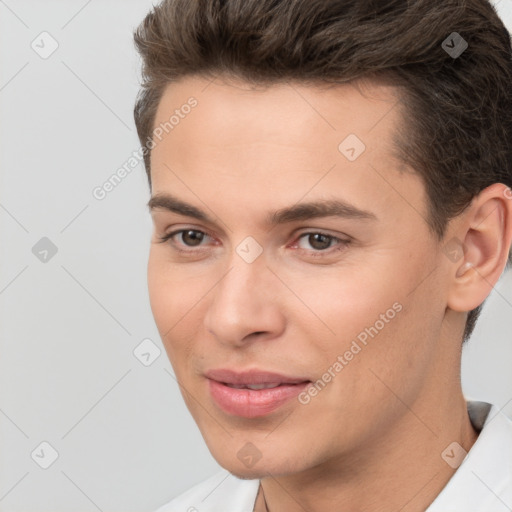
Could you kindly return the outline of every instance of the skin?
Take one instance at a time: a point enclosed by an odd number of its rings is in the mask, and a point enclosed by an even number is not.
[[[512,211],[504,185],[496,184],[481,193],[463,214],[450,222],[443,241],[434,236],[427,223],[427,200],[420,176],[393,158],[392,133],[401,122],[400,105],[392,87],[373,84],[347,84],[329,88],[311,85],[285,84],[256,89],[241,81],[187,77],[167,87],[159,105],[154,126],[161,124],[192,95],[199,103],[151,152],[152,196],[168,193],[204,211],[214,222],[203,221],[156,207],[151,212],[154,225],[148,267],[148,283],[152,312],[187,405],[214,457],[222,466],[241,478],[260,478],[267,506],[260,491],[254,510],[321,511],[342,508],[353,511],[420,511],[428,507],[455,471],[440,457],[444,449],[456,440],[467,452],[478,437],[469,420],[460,383],[461,340],[467,312],[485,299],[503,271],[511,239]],[[306,406],[295,399],[267,416],[245,419],[224,413],[212,399],[204,373],[212,368],[260,369],[317,381],[351,345],[352,341],[397,302],[402,308]],[[269,226],[266,215],[295,203],[338,198],[373,214],[375,219],[324,217]],[[363,141],[367,149],[354,161],[349,161],[337,147],[351,132]],[[264,249],[252,264],[243,260],[235,249],[249,235]],[[250,469],[236,455],[250,441],[262,456]],[[182,228],[207,233],[197,246],[181,233],[164,243],[158,238]],[[442,248],[455,237],[465,243],[464,257],[453,262]],[[336,238],[323,251],[307,233],[320,232]]]

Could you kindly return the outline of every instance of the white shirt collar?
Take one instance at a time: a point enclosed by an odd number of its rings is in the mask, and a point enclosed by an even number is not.
[[[468,412],[471,420],[476,430],[481,430],[479,436],[455,473],[431,505],[427,508],[426,512],[512,512],[512,421],[507,417],[495,406],[482,402],[469,401],[468,406]]]

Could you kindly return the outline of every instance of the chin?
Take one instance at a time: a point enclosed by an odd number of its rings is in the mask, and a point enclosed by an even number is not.
[[[272,461],[264,461],[263,458],[251,467],[247,467],[238,460],[233,461],[233,460],[228,461],[216,459],[219,464],[225,469],[237,477],[244,480],[259,479],[267,477],[270,475],[274,477],[280,476],[284,476],[302,471],[307,468],[300,468],[290,464],[290,461],[285,459],[281,461],[276,460]]]

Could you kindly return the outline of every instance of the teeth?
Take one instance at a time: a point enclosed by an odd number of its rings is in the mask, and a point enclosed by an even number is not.
[[[271,389],[279,386],[281,384],[277,383],[272,383],[268,384],[264,384],[252,385],[247,385],[248,388],[252,390]]]
[[[270,389],[278,387],[281,383],[267,383],[267,384],[241,385],[231,384],[227,384],[227,386],[232,388],[239,389],[261,390],[262,389]]]

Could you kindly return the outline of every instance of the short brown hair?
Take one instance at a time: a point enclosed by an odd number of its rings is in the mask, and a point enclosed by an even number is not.
[[[165,87],[180,78],[195,75],[210,77],[221,74],[264,85],[287,81],[306,83],[343,83],[364,78],[396,85],[403,106],[403,123],[395,137],[397,156],[420,174],[425,184],[429,205],[429,226],[442,240],[448,220],[461,213],[478,193],[493,183],[503,183],[512,188],[512,52],[510,35],[489,0],[164,0],[150,11],[134,34],[136,46],[143,60],[142,85],[133,111],[140,141],[144,145],[152,133],[156,111]],[[481,309],[482,305],[468,314],[463,340],[469,339]],[[143,154],[147,175],[151,188],[150,155],[148,150]],[[450,52],[450,48],[463,49],[466,42],[468,47],[460,54]]]

